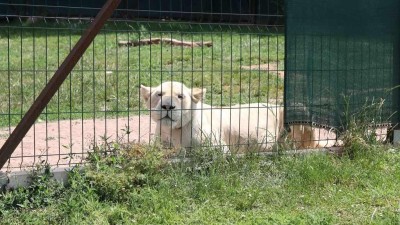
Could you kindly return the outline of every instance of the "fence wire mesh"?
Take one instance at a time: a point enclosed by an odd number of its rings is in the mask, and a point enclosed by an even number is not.
[[[378,130],[377,135],[384,141],[389,128],[399,122],[398,116],[399,104],[399,67],[400,19],[399,15],[400,5],[398,0],[381,2],[377,0],[355,1],[313,1],[287,0],[286,15],[286,74],[289,78],[285,84],[285,122],[300,129],[305,126],[313,126],[315,130],[320,130],[325,133],[328,128],[332,130],[332,138],[335,139],[348,128],[351,117],[356,117],[359,123],[366,123],[371,131]]]
[[[191,1],[172,1],[127,1],[122,4],[91,45],[72,72],[13,154],[4,170],[13,170],[45,162],[53,166],[73,165],[83,163],[88,151],[105,145],[110,148],[116,142],[149,144],[157,133],[156,123],[151,118],[141,91],[141,84],[147,87],[155,87],[163,83],[180,82],[188,86],[189,95],[199,89],[206,89],[202,97],[203,114],[208,113],[208,104],[218,109],[225,106],[213,118],[223,122],[231,129],[233,124],[250,134],[250,126],[245,124],[251,119],[266,126],[268,122],[261,116],[263,107],[276,118],[281,107],[264,107],[281,105],[283,100],[284,52],[283,15],[283,2],[279,0],[259,1]],[[0,88],[0,145],[6,139],[87,27],[104,2],[100,1],[61,1],[34,1],[32,5],[20,0],[9,3],[0,3]],[[258,131],[264,139],[270,135],[268,130]],[[192,115],[196,110],[188,109]],[[187,133],[181,131],[180,138]],[[268,139],[261,142],[275,142]],[[228,135],[229,140],[235,137]],[[238,104],[242,106],[231,107]]]

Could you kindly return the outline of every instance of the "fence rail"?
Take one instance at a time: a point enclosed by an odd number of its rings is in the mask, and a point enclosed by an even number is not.
[[[113,19],[125,19],[144,20],[153,19],[157,20],[166,19],[171,19],[175,20],[207,23],[211,22],[224,23],[232,23],[236,24],[240,23],[270,25],[283,25],[283,0],[254,1],[248,0],[223,0],[203,1],[192,0],[188,1],[178,0],[161,0],[153,1],[140,0],[136,1],[122,1],[119,7],[114,14]],[[43,1],[37,0],[33,2],[36,4],[27,4],[26,1],[18,0],[11,3],[0,3],[0,13],[7,15],[15,15],[25,17],[39,17],[54,18],[58,17],[65,18],[87,18],[94,17],[103,5],[104,1],[67,1],[63,0],[51,1]]]

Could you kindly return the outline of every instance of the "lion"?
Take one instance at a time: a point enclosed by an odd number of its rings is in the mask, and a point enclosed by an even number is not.
[[[298,149],[306,149],[323,148],[327,148],[335,146],[340,144],[334,129],[330,129],[321,127],[312,126],[308,124],[290,124],[290,131],[287,136],[292,140],[295,148]]]
[[[223,135],[223,140],[236,152],[245,152],[246,150],[265,151],[271,150],[275,146],[283,132],[283,107],[266,103],[251,103],[249,104],[240,104],[226,107],[216,109],[222,112],[216,115],[214,123],[220,123],[221,134]]]
[[[202,103],[203,96],[205,95],[205,89],[194,88],[190,89],[181,83],[177,82],[165,82],[156,87],[147,87],[141,84],[141,95],[145,102],[147,107],[150,111],[150,116],[156,123],[155,135],[159,138],[163,144],[171,145],[176,148],[182,147],[187,148],[204,144],[206,141],[210,141],[213,146],[224,146],[225,144],[220,138],[221,136],[218,129],[213,130],[211,126],[211,117],[210,112],[211,106]]]
[[[235,105],[231,107],[213,107],[203,102],[206,91],[206,89],[196,88],[189,88],[179,82],[165,82],[156,87],[148,87],[141,84],[141,95],[150,111],[150,115],[152,119],[156,124],[155,136],[164,144],[176,148],[191,148],[195,146],[204,146],[210,144],[215,147],[220,147],[225,154],[235,148],[247,148],[251,145],[255,145],[264,150],[270,150],[276,143],[283,129],[283,107],[264,103],[256,103]]]

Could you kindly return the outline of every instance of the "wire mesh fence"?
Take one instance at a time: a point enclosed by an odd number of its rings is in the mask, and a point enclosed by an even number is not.
[[[400,19],[399,14],[400,6],[399,1],[387,1],[383,3],[377,0],[359,1],[313,1],[287,0],[286,33],[286,74],[289,78],[285,84],[285,122],[301,130],[306,126],[313,126],[315,130],[327,131],[332,129],[332,139],[338,139],[340,134],[346,132],[354,119],[360,126],[367,126],[365,133],[375,133],[379,140],[385,140],[389,131],[398,124],[399,68]]]
[[[373,133],[380,140],[385,140],[389,130],[397,121],[397,115],[382,122],[375,120],[376,113],[391,117],[396,110],[397,92],[390,92],[390,99],[381,103],[382,93],[398,84],[398,16],[395,12],[398,7],[396,0],[379,7],[389,12],[389,27],[375,21],[366,26],[359,26],[361,32],[345,39],[341,32],[349,32],[354,23],[363,24],[360,19],[345,18],[340,22],[331,19],[326,4],[287,0],[287,17],[284,16],[283,0],[253,1],[238,0],[192,1],[137,1],[123,2],[90,46],[2,170],[19,169],[39,163],[47,163],[53,166],[69,166],[83,163],[89,151],[101,148],[116,149],[119,143],[154,144],[161,141],[165,149],[186,149],[215,147],[224,152],[247,150],[264,151],[276,150],[281,144],[294,148],[320,148],[343,144],[340,136],[349,126],[342,119],[349,115],[365,119],[367,133]],[[5,141],[40,92],[86,29],[104,1],[44,1],[0,3],[0,128],[0,145]],[[361,18],[373,15],[382,20],[381,14],[361,7],[357,12]],[[355,2],[339,13],[357,9],[361,2]],[[377,0],[370,0],[368,4],[377,4]],[[381,32],[372,34],[371,28]],[[375,74],[384,74],[380,80]],[[346,27],[346,19],[352,21]],[[377,125],[386,125],[376,130]],[[284,124],[288,135],[286,140]],[[376,80],[366,79],[371,76]]]
[[[150,115],[157,113],[154,108],[150,114],[141,91],[141,84],[149,88],[173,81],[183,83],[188,89],[186,100],[191,100],[196,88],[204,89],[201,98],[202,117],[210,111],[215,120],[224,121],[226,127],[232,128],[232,124],[243,124],[241,130],[251,130],[245,123],[251,118],[265,127],[267,123],[260,113],[266,104],[281,106],[283,98],[284,42],[282,1],[271,0],[266,2],[238,1],[222,1],[200,2],[192,1],[190,5],[177,1],[151,3],[146,1],[128,2],[122,4],[91,45],[9,160],[5,170],[18,169],[38,163],[46,162],[53,166],[71,165],[83,163],[87,152],[101,145],[111,145],[117,141],[131,143],[149,143],[161,134],[156,122]],[[14,128],[92,20],[102,3],[65,1],[35,1],[33,5],[17,1],[13,3],[1,3],[0,56],[1,90],[0,97],[0,143],[4,142]],[[276,106],[271,112],[274,118],[280,113]],[[265,131],[258,131],[264,139],[270,135]],[[201,130],[205,130],[205,121],[200,123]],[[215,136],[213,128],[218,122],[214,122],[210,134]],[[196,110],[185,108],[192,115]],[[228,135],[227,140],[233,139],[233,135]],[[209,139],[201,133],[201,139]],[[230,145],[229,140],[221,145]],[[180,139],[186,133],[181,131]],[[169,140],[170,147],[175,142]],[[243,117],[247,110],[247,118]],[[242,106],[231,107],[238,104]]]

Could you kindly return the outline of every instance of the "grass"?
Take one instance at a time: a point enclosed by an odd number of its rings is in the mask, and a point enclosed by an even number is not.
[[[144,146],[136,145],[122,146],[114,145],[110,152],[98,148],[89,158],[90,163],[82,170],[76,169],[69,173],[69,182],[64,186],[52,180],[48,169],[43,173],[34,172],[31,187],[5,191],[0,196],[0,224],[186,224],[373,224],[400,224],[400,195],[398,189],[400,182],[400,149],[379,144],[361,145],[354,142],[354,146],[347,145],[351,152],[340,156],[323,153],[300,155],[279,155],[268,157],[253,154],[249,154],[244,157],[229,156],[223,157],[215,152],[204,150],[196,152],[191,161],[171,164],[164,159],[166,153],[155,146]]]
[[[283,80],[273,71],[251,71],[240,69],[241,66],[270,63],[278,66],[278,70],[283,70],[284,48],[284,36],[278,32],[271,32],[265,28],[246,26],[197,25],[149,22],[118,22],[107,24],[103,32],[99,34],[42,114],[39,120],[81,119],[85,118],[125,116],[129,114],[138,114],[142,107],[138,86],[142,84],[154,86],[169,80],[181,81],[190,87],[204,87],[208,89],[206,102],[215,105],[229,105],[239,103],[274,101],[283,96]],[[87,24],[71,21],[57,21],[53,21],[25,24],[15,21],[1,24],[0,35],[0,76],[6,79],[0,79],[0,85],[3,89],[0,93],[0,127],[16,124],[29,107],[79,38]],[[156,45],[136,47],[118,47],[118,40],[135,40],[151,37],[168,37],[188,41],[213,41],[212,48],[185,48],[166,45]]]

